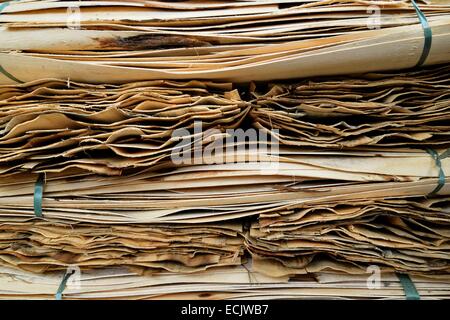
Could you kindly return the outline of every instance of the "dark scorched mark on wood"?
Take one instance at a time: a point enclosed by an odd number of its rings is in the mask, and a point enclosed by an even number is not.
[[[211,46],[211,43],[190,37],[167,35],[137,35],[139,36],[123,37],[104,39],[95,38],[101,45],[102,49],[138,50],[155,49],[185,48],[188,47],[200,47]]]

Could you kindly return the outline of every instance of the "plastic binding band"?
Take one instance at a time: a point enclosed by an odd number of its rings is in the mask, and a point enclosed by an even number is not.
[[[416,4],[415,0],[411,0],[412,4],[415,9],[417,15],[422,26],[424,34],[424,44],[422,53],[420,58],[415,67],[419,67],[424,64],[429,54],[431,48],[432,40],[432,31],[430,27],[426,17],[420,9],[418,5]]]
[[[11,74],[7,71],[0,65],[0,72],[8,78],[18,83],[24,83],[24,82],[18,79]],[[9,5],[11,1],[9,1],[2,4],[0,4],[0,15],[4,8],[5,8]]]
[[[435,161],[435,163],[439,170],[438,183],[437,187],[428,195],[434,195],[440,191],[445,184],[445,181],[446,177],[444,172],[442,168],[442,164],[441,161],[442,160],[450,156],[450,148],[443,152],[440,156],[435,149],[426,149],[426,150],[432,157]]]
[[[24,82],[18,79],[11,74],[7,71],[0,65],[0,72],[7,77],[12,80],[18,83],[24,83]]]
[[[67,282],[70,277],[71,276],[76,272],[74,271],[73,271],[69,273],[65,273],[65,274],[61,282],[59,287],[58,288],[57,292],[55,295],[56,300],[62,300],[63,291],[65,290]]]
[[[34,210],[35,216],[39,218],[43,218],[42,211],[43,191],[44,187],[45,177],[43,173],[39,174],[39,175],[35,184],[34,195]]]
[[[8,2],[6,2],[2,4],[0,4],[0,14],[4,9],[4,8],[8,6],[10,4],[9,0]]]
[[[398,277],[405,293],[406,299],[407,300],[420,300],[420,296],[414,284],[409,276],[410,275],[397,273],[397,277]]]

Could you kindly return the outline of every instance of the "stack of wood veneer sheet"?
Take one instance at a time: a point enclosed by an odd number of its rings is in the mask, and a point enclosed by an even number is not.
[[[225,130],[238,127],[250,109],[250,103],[241,100],[237,91],[232,91],[232,83],[218,83],[193,81],[185,82],[156,81],[133,83],[119,86],[105,85],[96,86],[76,83],[71,83],[69,88],[65,81],[50,79],[35,81],[17,86],[2,86],[0,90],[1,108],[1,130],[0,173],[6,173],[29,169],[37,170],[54,171],[75,167],[107,175],[120,175],[123,168],[134,167],[148,167],[170,157],[171,153],[176,150],[189,147],[182,143],[191,139],[189,145],[193,148],[201,143],[203,134],[209,129]],[[183,130],[193,129],[196,122],[201,123],[201,130],[192,130],[192,135],[188,138]]]
[[[93,83],[122,83],[153,79],[211,79],[238,82],[306,77],[320,75],[343,74],[381,70],[396,70],[415,66],[421,55],[424,42],[424,32],[414,7],[410,0],[350,0],[336,1],[324,0],[192,1],[45,1],[19,1],[3,2],[0,17],[0,59],[5,72],[0,77],[0,83],[26,82],[43,78],[54,78]],[[430,51],[424,65],[448,62],[450,58],[448,50],[450,39],[450,0],[417,1],[427,19],[433,36]]]
[[[53,299],[64,281],[69,279],[62,296],[69,299],[304,299],[321,298],[346,299],[405,299],[404,276],[408,274],[422,299],[450,298],[450,106],[449,1],[418,2],[434,33],[430,54],[421,68],[398,70],[414,66],[421,54],[425,34],[410,1],[265,1],[22,1],[0,2],[0,66],[0,297],[4,299]],[[370,4],[381,7],[381,28],[367,29],[367,9]],[[255,132],[242,142],[232,134]],[[78,270],[70,278],[64,276],[69,267]]]
[[[392,273],[384,273],[379,289],[368,288],[366,275],[338,275],[327,273],[316,273],[313,277],[307,276],[293,278],[289,280],[285,277],[272,277],[251,271],[246,265],[221,269],[213,269],[200,273],[188,275],[184,274],[164,273],[153,275],[141,275],[125,269],[115,268],[110,268],[95,272],[85,272],[80,274],[72,285],[68,285],[64,293],[64,298],[84,300],[89,299],[198,299],[253,299],[257,300],[268,299],[404,299],[404,290],[397,276]],[[47,274],[43,275],[25,272],[14,269],[0,268],[0,299],[53,299],[61,280],[61,274]],[[423,299],[434,299],[447,298],[449,294],[448,280],[431,278],[420,276],[410,276]]]

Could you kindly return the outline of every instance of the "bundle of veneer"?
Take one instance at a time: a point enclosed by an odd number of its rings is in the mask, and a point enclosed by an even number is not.
[[[45,78],[67,79],[95,83],[123,83],[153,79],[212,79],[239,82],[293,78],[398,69],[413,67],[419,63],[427,65],[450,62],[447,45],[450,41],[450,2],[446,0],[421,1],[417,5],[428,20],[428,25],[421,24],[416,8],[408,0],[372,1],[356,0],[346,1],[312,0],[286,1],[282,0],[264,1],[205,1],[176,2],[156,1],[11,1],[2,5],[0,15],[0,60],[2,68],[0,83],[25,82]],[[432,41],[423,32],[430,25]],[[421,58],[424,51],[429,53],[423,62]]]

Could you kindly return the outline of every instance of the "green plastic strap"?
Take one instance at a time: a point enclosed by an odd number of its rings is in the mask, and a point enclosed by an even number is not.
[[[407,300],[420,300],[420,296],[414,284],[409,276],[410,275],[397,273],[397,275],[403,288]]]
[[[43,196],[44,182],[45,178],[43,173],[39,174],[39,175],[35,184],[34,195],[34,212],[36,217],[43,218],[42,211],[42,204]]]
[[[4,8],[8,6],[10,3],[11,2],[6,2],[2,4],[0,4],[0,14],[4,9]]]
[[[18,79],[7,71],[0,65],[0,72],[7,77],[12,80],[18,83],[24,83],[24,82]]]
[[[431,48],[432,40],[432,31],[430,27],[426,17],[420,9],[419,7],[414,0],[411,0],[413,7],[414,7],[420,22],[422,25],[423,30],[424,34],[424,44],[422,53],[420,58],[415,67],[420,67],[424,63],[428,56]]]
[[[18,83],[24,83],[24,82],[18,79],[11,74],[7,71],[0,65],[0,72],[8,78]],[[1,4],[0,5],[0,15],[4,8],[6,8],[10,3],[11,2],[6,2]]]
[[[426,149],[427,152],[432,156],[435,161],[437,167],[438,167],[439,171],[438,184],[435,189],[431,192],[430,191],[430,195],[434,195],[440,191],[441,189],[445,184],[445,179],[446,177],[444,172],[442,168],[442,165],[441,160],[442,160],[450,156],[450,148],[444,152],[440,155],[438,154],[436,150],[430,149]]]
[[[58,288],[57,292],[55,295],[56,300],[62,300],[62,295],[64,290],[65,290],[67,282],[71,275],[72,275],[75,273],[74,269],[72,272],[68,273],[65,274],[61,282],[59,287]]]
[[[10,5],[11,2],[15,2],[17,1],[17,2],[21,0],[12,0],[10,1],[5,2],[1,4],[0,5],[0,15],[1,13],[4,9],[5,8]]]

